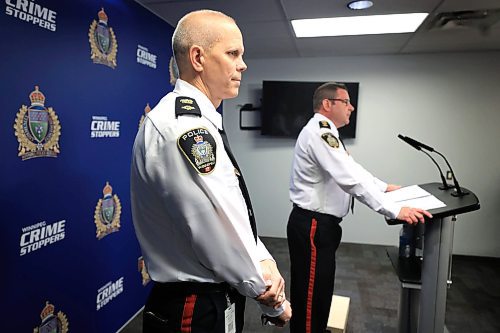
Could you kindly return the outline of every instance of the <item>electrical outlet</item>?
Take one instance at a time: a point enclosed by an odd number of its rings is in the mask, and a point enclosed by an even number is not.
[[[448,170],[446,174],[446,178],[447,180],[451,180],[453,179],[452,176],[452,172]]]

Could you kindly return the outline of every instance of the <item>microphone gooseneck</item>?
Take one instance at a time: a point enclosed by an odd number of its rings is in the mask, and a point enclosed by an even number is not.
[[[450,165],[444,156],[433,148],[420,142],[409,137],[398,134],[398,138],[411,146],[421,152],[425,154],[431,159],[438,169],[442,183],[442,186],[438,187],[442,190],[446,190],[455,187],[449,184],[448,184],[441,169],[439,165],[433,157],[428,153],[425,150],[436,153],[443,157],[451,171],[456,189],[457,196],[461,196],[465,195],[459,186]]]
[[[453,186],[447,183],[447,182],[442,171],[442,170],[439,165],[431,155],[424,150],[421,150],[421,152],[427,155],[434,163],[437,167],[439,171],[441,179],[443,186],[438,187],[442,190],[453,188]]]
[[[445,156],[439,152],[435,150],[434,151],[434,152],[442,157],[445,161],[447,165],[450,170],[455,187],[456,192],[453,192],[452,195],[457,197],[461,197],[465,195],[469,194],[469,192],[462,190],[460,186],[459,185],[458,180],[456,179],[454,171],[453,171],[451,166]]]

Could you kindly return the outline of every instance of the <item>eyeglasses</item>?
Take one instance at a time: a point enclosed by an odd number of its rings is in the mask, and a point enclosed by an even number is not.
[[[334,101],[338,101],[343,102],[347,107],[350,103],[350,99],[346,99],[330,98],[326,98],[329,100]]]

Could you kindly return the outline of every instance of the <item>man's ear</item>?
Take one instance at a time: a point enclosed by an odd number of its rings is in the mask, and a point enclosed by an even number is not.
[[[202,47],[197,45],[192,45],[189,51],[189,56],[191,64],[193,68],[196,72],[200,72],[203,71],[205,59],[204,51]]]
[[[329,108],[329,106],[331,102],[327,99],[326,98],[322,100],[322,105],[324,109],[328,110]]]

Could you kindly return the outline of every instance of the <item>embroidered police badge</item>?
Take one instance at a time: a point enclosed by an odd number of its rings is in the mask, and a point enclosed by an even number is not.
[[[334,148],[339,148],[339,143],[337,139],[332,133],[328,132],[321,135],[322,139],[330,146]]]
[[[198,173],[203,174],[208,174],[212,172],[216,164],[216,141],[206,128],[197,128],[188,131],[181,135],[177,140],[178,146],[181,151]]]
[[[319,124],[320,128],[324,128],[331,129],[331,127],[329,123],[327,122],[329,121],[319,121]]]

